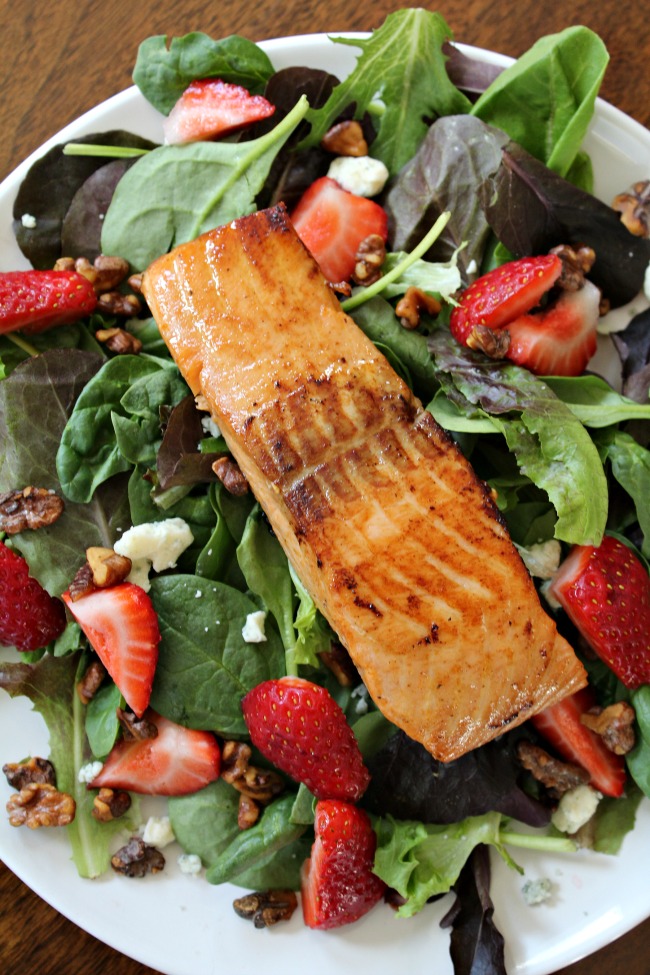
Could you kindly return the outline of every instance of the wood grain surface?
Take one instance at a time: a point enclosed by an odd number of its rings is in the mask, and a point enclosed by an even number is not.
[[[79,0],[75,3],[38,0],[0,0],[0,179],[65,124],[110,95],[129,86],[138,44],[150,34],[180,35],[198,29],[217,37],[237,33],[255,40],[289,34],[371,29],[380,25],[386,14],[406,4],[377,0],[372,5],[341,0],[259,0],[255,3],[238,0],[109,0]],[[435,7],[447,18],[457,40],[518,56],[540,36],[574,24],[585,24],[601,35],[612,57],[601,95],[646,126],[650,126],[650,26],[647,3],[636,0],[575,0],[570,4],[549,3],[544,0],[521,0],[497,4],[490,0],[448,0]],[[16,975],[83,975],[106,971],[114,975],[156,975],[152,971],[93,939],[53,910],[0,863],[0,972]],[[650,975],[650,920],[588,959],[562,970],[558,975]]]

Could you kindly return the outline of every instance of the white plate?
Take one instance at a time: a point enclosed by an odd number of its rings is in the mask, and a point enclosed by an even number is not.
[[[290,923],[260,933],[234,915],[231,904],[237,888],[209,886],[203,879],[182,875],[176,864],[177,847],[166,848],[167,866],[164,873],[134,881],[111,874],[94,882],[78,879],[64,832],[11,828],[5,816],[0,816],[0,853],[4,862],[40,896],[86,931],[138,961],[169,975],[212,975],[229,971],[249,974],[261,967],[266,975],[286,975],[296,970],[296,959],[308,959],[312,975],[324,975],[337,971],[373,970],[374,975],[393,975],[407,964],[412,971],[451,975],[447,935],[437,925],[449,905],[449,898],[428,906],[413,920],[396,920],[389,908],[379,906],[358,924],[332,932],[312,932],[304,927],[298,911]],[[535,907],[526,906],[521,894],[521,878],[495,857],[493,888],[496,923],[506,939],[506,964],[509,975],[546,975],[604,946],[650,915],[650,887],[647,881],[647,853],[650,834],[650,802],[643,801],[636,829],[626,838],[620,856],[612,857],[585,852],[554,858],[514,851],[528,878],[549,877],[555,886],[553,900]],[[25,162],[0,186],[0,268],[8,270],[26,266],[11,233],[12,205],[18,186],[32,162],[52,145],[94,131],[123,127],[160,141],[160,116],[131,88],[98,106],[62,131]],[[597,194],[607,201],[634,181],[650,176],[650,132],[601,100],[585,145],[595,161]],[[295,64],[307,64],[343,75],[355,64],[356,49],[330,43],[324,34],[269,41],[263,45],[278,68]],[[48,754],[47,737],[43,723],[24,699],[10,701],[2,694],[0,710],[0,742],[4,742],[1,762],[24,754]],[[503,65],[507,59],[466,47],[464,51]],[[4,803],[9,787],[2,787]]]

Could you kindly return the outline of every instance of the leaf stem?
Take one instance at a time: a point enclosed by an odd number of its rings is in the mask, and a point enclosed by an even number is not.
[[[65,145],[63,151],[63,155],[74,156],[88,156],[112,158],[132,158],[144,155],[150,152],[150,149],[121,146],[113,146],[97,144],[74,143],[72,142]]]
[[[346,312],[358,306],[380,293],[389,284],[396,280],[417,260],[425,254],[440,235],[449,221],[451,213],[446,211],[441,214],[427,233],[413,250],[389,271],[368,287],[360,290],[349,298],[342,302],[341,307]]]
[[[23,351],[32,356],[36,356],[40,354],[38,349],[21,337],[13,333],[7,333],[3,336],[13,343]]]
[[[504,830],[499,832],[499,841],[505,845],[551,853],[568,853],[577,851],[577,844],[567,837],[561,837],[533,834],[527,834]]]

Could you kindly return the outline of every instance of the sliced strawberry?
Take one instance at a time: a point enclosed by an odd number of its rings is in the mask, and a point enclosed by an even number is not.
[[[546,292],[555,284],[562,270],[562,262],[556,254],[523,258],[503,264],[477,279],[463,292],[458,305],[454,308],[450,317],[450,330],[460,344],[468,344],[468,339],[474,327],[483,326],[497,330],[537,306]]]
[[[28,270],[0,273],[0,334],[22,329],[31,333],[36,333],[55,326],[74,322],[91,313],[97,305],[97,297],[90,281],[75,271]]]
[[[132,710],[140,717],[148,706],[157,661],[160,636],[157,616],[150,598],[141,587],[129,582],[124,582],[114,586],[94,591],[75,600],[66,591],[62,597],[67,607],[78,623]]]
[[[16,647],[19,651],[32,651],[46,646],[63,632],[66,624],[65,610],[62,602],[49,594],[38,581],[29,575],[29,567],[24,558],[0,541],[0,645]]]
[[[215,78],[194,80],[185,90],[163,123],[163,133],[167,144],[178,144],[211,139],[233,132],[272,115],[276,107],[261,95],[252,95],[242,86],[231,84]]]
[[[506,328],[511,338],[506,357],[515,363],[524,366],[537,375],[578,376],[583,372],[597,348],[597,326],[599,318],[600,290],[592,283],[587,281],[579,291],[562,291],[557,300],[546,309],[534,314],[526,314],[508,323]]]
[[[641,562],[627,546],[611,536],[605,536],[600,546],[574,546],[554,577],[549,589],[590,646],[628,688],[634,688],[650,682],[650,576]]]
[[[217,779],[220,773],[221,755],[217,740],[211,732],[188,729],[172,722],[150,710],[146,712],[146,719],[157,727],[158,735],[154,738],[130,741],[121,740],[114,745],[100,772],[90,784],[88,788],[119,788],[142,794],[169,796],[183,795],[198,791]]]
[[[590,784],[605,795],[619,797],[623,794],[625,782],[625,768],[624,759],[607,748],[600,737],[580,722],[581,716],[594,706],[595,699],[590,688],[585,688],[552,705],[530,719],[534,726],[565,760],[583,766],[590,774]]]
[[[305,784],[317,798],[334,798],[357,802],[369,784],[369,774],[365,766],[355,737],[341,709],[325,688],[302,678],[287,677],[260,683],[243,698],[242,709],[253,743],[273,764],[293,778]]]
[[[314,824],[316,837],[311,852],[311,857],[304,863],[301,874],[301,888],[303,916],[306,925],[311,928],[327,929],[341,926],[357,920],[371,909],[383,896],[385,885],[372,871],[376,846],[376,837],[366,812],[348,803],[336,800],[322,800],[317,803]]]
[[[354,272],[357,252],[362,241],[372,235],[379,235],[385,243],[388,234],[386,213],[380,205],[369,199],[350,193],[329,177],[322,177],[314,182],[303,195],[292,214],[291,219],[298,235],[317,261],[324,276],[333,284],[348,281]]]

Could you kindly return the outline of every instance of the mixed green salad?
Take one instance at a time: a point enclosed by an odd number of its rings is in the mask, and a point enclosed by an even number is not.
[[[120,255],[137,273],[172,246],[280,199],[290,208],[330,163],[321,139],[340,117],[362,119],[372,156],[384,162],[390,179],[380,200],[389,218],[388,280],[352,292],[343,305],[453,437],[491,488],[523,560],[542,553],[552,561],[571,545],[598,544],[606,531],[624,539],[644,561],[650,558],[650,311],[640,312],[615,338],[617,383],[590,372],[578,377],[538,377],[521,367],[460,347],[447,330],[454,293],[481,273],[514,256],[544,252],[559,242],[587,241],[598,257],[592,277],[613,306],[624,306],[641,292],[650,257],[650,240],[632,236],[614,211],[591,195],[594,173],[582,147],[608,60],[603,42],[583,26],[544,38],[506,70],[468,58],[452,45],[452,34],[441,15],[412,8],[394,13],[366,39],[331,38],[359,50],[356,66],[344,81],[305,65],[276,71],[261,48],[239,37],[150,37],[140,47],[133,78],[150,104],[167,115],[192,79],[216,76],[267,97],[276,113],[235,138],[176,146],[156,145],[126,131],[102,132],[53,149],[34,165],[19,189],[14,209],[16,237],[24,254],[36,268],[51,267],[62,256]],[[549,823],[553,803],[523,771],[515,752],[520,736],[536,736],[526,725],[445,766],[391,726],[358,683],[341,685],[323,660],[337,640],[288,562],[252,494],[231,494],[212,472],[212,462],[228,450],[218,430],[205,421],[147,311],[120,324],[142,344],[138,354],[113,354],[95,335],[116,323],[104,313],[33,336],[0,337],[0,493],[34,485],[58,492],[66,501],[63,516],[50,527],[5,538],[48,592],[59,597],[70,585],[91,546],[113,547],[129,527],[181,518],[193,537],[174,567],[152,575],[149,589],[163,637],[150,705],[157,713],[189,728],[210,730],[222,740],[247,739],[240,699],[261,681],[297,673],[326,686],[346,713],[373,779],[361,805],[371,813],[378,839],[375,869],[399,898],[398,914],[408,917],[451,888],[475,912],[491,917],[483,853],[492,845],[517,872],[516,845],[576,849]],[[101,824],[91,814],[95,792],[78,780],[81,767],[106,758],[122,730],[115,710],[125,702],[110,678],[85,706],[74,689],[92,654],[78,624],[71,621],[54,644],[16,659],[0,649],[0,688],[30,698],[47,723],[58,787],[74,796],[78,812],[67,829],[79,875],[94,878],[109,868],[111,853],[138,824],[137,802],[124,819]],[[314,801],[307,789],[290,781],[246,832],[237,823],[238,794],[221,778],[200,792],[168,800],[171,828],[185,852],[200,857],[210,884],[230,882],[257,890],[300,887],[299,870],[311,847]],[[624,798],[601,800],[592,821],[591,846],[615,855],[650,784],[650,686],[628,691],[601,662],[583,655],[601,706],[626,699],[635,709],[637,745],[626,757],[628,777]],[[401,327],[395,302],[411,286],[442,298],[442,312],[413,331]],[[493,972],[505,972],[502,945],[487,925],[463,928],[462,938],[483,937]],[[241,636],[247,616],[265,613],[263,655]],[[427,234],[443,212],[450,214],[434,241]]]

